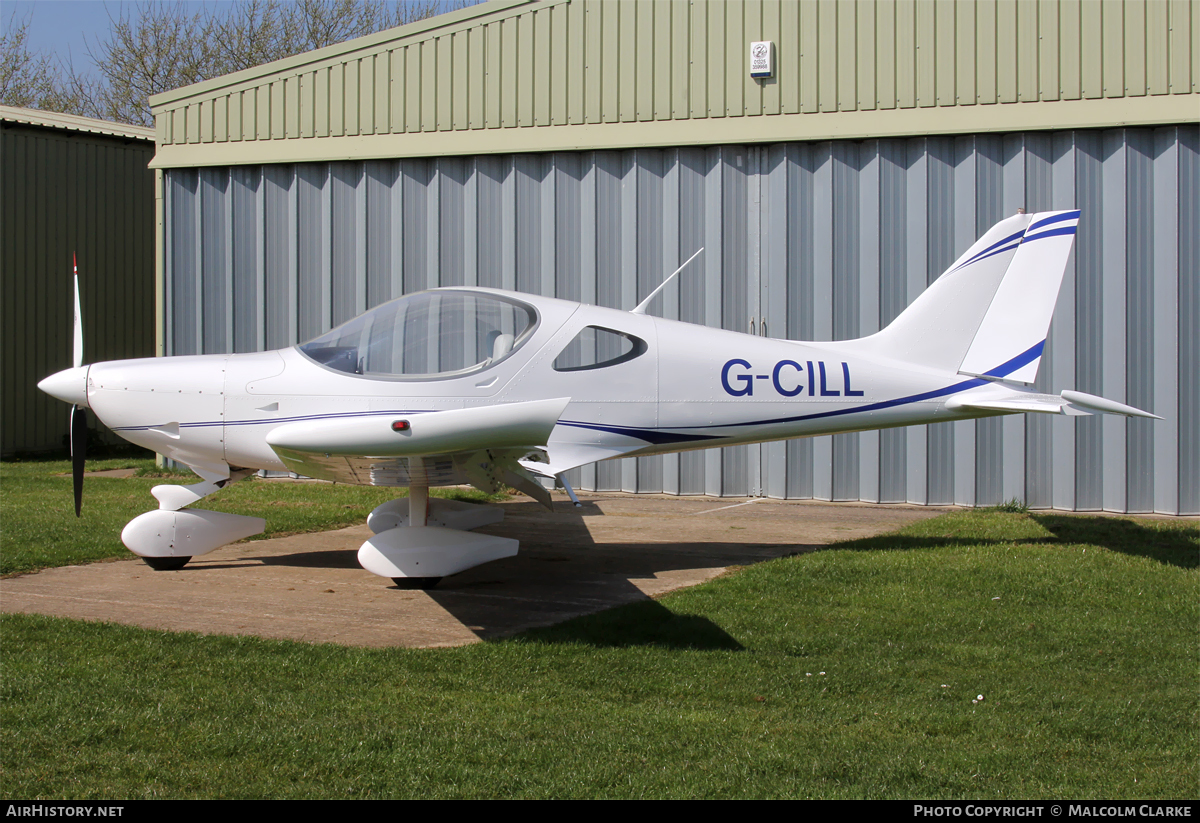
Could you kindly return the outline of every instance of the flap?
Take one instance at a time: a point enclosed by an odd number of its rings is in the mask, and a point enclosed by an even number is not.
[[[603,446],[591,444],[563,443],[553,443],[548,446],[545,460],[526,459],[521,461],[521,465],[535,474],[549,478],[553,478],[568,470],[592,463],[615,458],[627,453],[638,450],[640,446],[633,445],[619,446]]]

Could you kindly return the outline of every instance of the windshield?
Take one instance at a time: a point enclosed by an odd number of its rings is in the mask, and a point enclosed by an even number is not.
[[[419,378],[442,377],[479,371],[508,357],[527,340],[538,318],[532,306],[496,296],[459,291],[427,291],[405,296],[381,305],[311,341],[297,347],[303,354],[326,367],[352,374],[385,378]]]

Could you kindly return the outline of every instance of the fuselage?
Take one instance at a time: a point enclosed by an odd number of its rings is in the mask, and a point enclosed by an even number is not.
[[[441,298],[496,295],[532,308],[534,321],[503,356],[465,368],[425,374],[378,374],[360,366],[324,364],[297,347],[260,353],[171,357],[105,362],[86,367],[86,402],[104,423],[127,440],[197,468],[285,469],[265,438],[274,427],[305,420],[414,416],[422,413],[560,397],[570,398],[546,449],[574,464],[610,457],[660,453],[978,416],[945,409],[944,398],[985,381],[868,355],[851,343],[808,343],[767,338],[549,298],[489,291],[444,289],[429,293]],[[587,340],[591,353],[571,361],[567,354]],[[446,346],[447,330],[429,332],[434,345]]]
[[[1032,388],[1047,339],[1055,299],[1068,263],[1079,211],[1013,215],[995,224],[882,330],[861,339],[819,343],[774,339],[646,316],[642,312],[657,292],[629,312],[492,289],[448,288],[408,294],[377,306],[306,343],[279,351],[112,362],[61,371],[38,384],[52,396],[91,408],[119,435],[190,466],[204,481],[152,489],[161,506],[130,521],[122,535],[126,545],[157,568],[179,568],[192,556],[263,529],[263,520],[196,510],[191,504],[257,469],[281,469],[337,482],[408,487],[408,493],[372,512],[374,536],[358,552],[363,568],[395,581],[436,579],[517,552],[516,540],[462,532],[482,523],[432,506],[429,486],[467,484],[491,493],[511,486],[551,508],[546,482],[552,479],[571,491],[564,471],[602,460],[1005,414],[1039,413],[1076,416],[1097,413],[1155,417],[1153,413],[1075,390],[1045,395]],[[82,481],[82,450],[75,454],[77,501]],[[72,443],[86,416],[73,414]]]

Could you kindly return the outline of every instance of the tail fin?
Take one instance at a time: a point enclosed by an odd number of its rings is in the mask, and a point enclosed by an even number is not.
[[[1080,212],[1073,210],[1035,214],[959,368],[962,373],[982,376],[1005,377],[1010,380],[1032,383],[1035,379],[1062,280],[1077,228]]]
[[[935,369],[1033,382],[1079,217],[1078,211],[1015,215],[996,224],[887,327],[869,339],[872,346],[892,357]]]
[[[868,338],[872,348],[893,358],[944,371],[956,372],[971,345],[987,310],[1034,215],[1018,214],[996,224],[978,240],[883,330]]]

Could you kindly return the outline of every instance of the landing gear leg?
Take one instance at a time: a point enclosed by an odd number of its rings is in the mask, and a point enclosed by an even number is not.
[[[427,479],[421,478],[418,482],[415,478],[410,482],[409,495],[409,527],[423,527],[427,525],[427,518],[429,502],[429,488]],[[414,458],[411,462],[419,464],[423,462],[420,458]]]
[[[582,507],[582,504],[576,495],[573,489],[562,473],[557,476],[558,481],[562,484],[565,490],[575,507]]]
[[[429,487],[427,478],[423,476],[423,460],[419,458],[410,458],[409,515],[409,528],[425,528],[427,524],[429,501]],[[391,578],[398,588],[428,590],[436,586],[442,577],[409,576]],[[419,560],[415,565],[419,565]]]
[[[469,532],[446,526],[429,526],[429,485],[422,458],[409,458],[408,525],[384,529],[366,541],[359,550],[358,559],[363,568],[377,575],[391,579],[399,587],[425,589],[434,587],[442,578],[490,561],[516,555],[519,543],[513,539]],[[483,508],[481,517],[471,515],[472,526],[498,521],[489,510]]]

